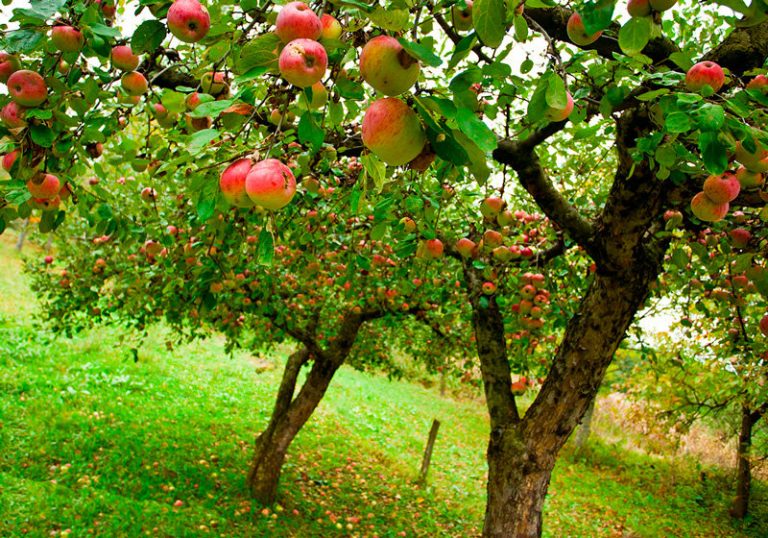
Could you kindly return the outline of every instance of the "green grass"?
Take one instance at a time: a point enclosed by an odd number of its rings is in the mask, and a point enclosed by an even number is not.
[[[279,504],[264,510],[250,501],[243,484],[254,437],[267,422],[285,353],[260,358],[244,353],[226,357],[218,339],[166,350],[164,331],[157,329],[142,346],[138,364],[131,359],[129,337],[112,328],[101,328],[69,340],[54,337],[33,323],[34,301],[22,278],[10,240],[0,236],[0,419],[0,536],[266,536],[270,537],[395,536],[476,536],[481,526],[484,511],[486,415],[481,400],[440,398],[435,390],[342,368],[312,419],[292,446],[281,482]],[[583,457],[565,456],[555,471],[546,506],[546,537],[766,537],[766,487],[755,487],[756,505],[762,513],[743,524],[733,524],[726,515],[731,484],[716,473],[702,484],[692,463],[646,457],[595,442]],[[442,420],[427,489],[414,484],[431,419]],[[261,371],[264,358],[276,368]]]

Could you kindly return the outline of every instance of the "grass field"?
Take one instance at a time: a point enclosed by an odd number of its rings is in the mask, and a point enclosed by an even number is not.
[[[441,398],[435,390],[342,368],[313,418],[291,448],[281,484],[279,504],[265,509],[250,502],[243,483],[254,437],[267,422],[285,354],[225,356],[222,341],[212,340],[166,350],[163,329],[156,329],[142,345],[139,362],[132,361],[125,335],[106,327],[70,339],[56,338],[34,322],[35,301],[24,281],[11,236],[0,236],[0,429],[0,536],[246,536],[250,537],[415,536],[478,536],[484,508],[486,416],[481,400]],[[768,487],[755,485],[756,514],[745,522],[733,523],[726,514],[731,488],[728,475],[709,469],[706,482],[693,462],[647,457],[592,439],[589,451],[578,457],[567,452],[555,471],[546,506],[545,537],[768,537]],[[442,421],[427,488],[415,486],[415,478],[432,418]]]

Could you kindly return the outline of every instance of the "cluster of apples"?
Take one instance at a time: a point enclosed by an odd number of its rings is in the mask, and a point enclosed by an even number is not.
[[[544,274],[527,272],[523,276],[519,293],[521,300],[512,306],[512,311],[521,316],[520,321],[521,325],[531,331],[539,329],[543,327],[544,322],[543,318],[550,303],[550,292],[545,288],[546,280]]]
[[[296,191],[296,181],[294,175],[289,167],[278,160],[273,158],[265,159],[253,164],[250,159],[244,158],[234,162],[226,168],[220,177],[220,188],[225,199],[232,205],[242,208],[257,206],[270,210],[277,210],[286,206],[292,199]]]

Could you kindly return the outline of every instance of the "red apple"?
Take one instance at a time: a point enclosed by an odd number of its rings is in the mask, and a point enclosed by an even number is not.
[[[386,163],[395,166],[406,164],[420,154],[426,142],[426,135],[418,117],[415,112],[402,101],[392,97],[388,97],[372,102],[365,114],[362,124],[362,138],[364,145]]]
[[[761,318],[759,325],[760,330],[764,336],[768,336],[768,313]]]
[[[21,69],[21,65],[18,57],[4,52],[0,52],[0,82],[6,83],[11,74]]]
[[[220,176],[220,187],[223,195],[227,202],[237,207],[248,208],[253,207],[254,203],[250,198],[246,190],[246,179],[252,167],[252,162],[248,159],[239,159],[228,166]]]
[[[768,77],[762,74],[756,76],[746,85],[746,89],[750,89],[762,91],[763,93],[768,92]],[[0,65],[0,73],[2,72],[1,63]],[[2,61],[2,57],[0,52],[0,61]]]
[[[486,230],[483,236],[484,245],[489,248],[493,248],[499,246],[503,244],[503,237],[501,233],[495,230]]]
[[[10,129],[17,129],[25,127],[27,124],[24,119],[25,109],[15,102],[11,101],[3,107],[0,113],[0,120],[2,120],[3,124]]]
[[[744,228],[736,228],[728,232],[731,238],[734,246],[738,248],[742,248],[746,247],[750,240],[752,236],[751,232]]]
[[[280,209],[288,204],[294,196],[296,189],[296,180],[290,168],[276,159],[266,159],[255,164],[246,176],[245,189],[249,197],[255,204],[270,210]]]
[[[649,0],[629,0],[627,6],[627,11],[631,17],[640,17],[647,16],[651,14],[651,8]]]
[[[3,156],[2,161],[2,168],[7,171],[10,172],[17,159],[19,155],[19,150],[13,150]]]
[[[506,205],[505,201],[499,197],[493,196],[485,198],[481,203],[480,211],[485,218],[489,220],[492,220],[500,214]]]
[[[437,239],[432,239],[422,242],[417,252],[417,257],[428,259],[437,259],[443,256],[444,246],[441,240]]]
[[[764,175],[759,172],[755,172],[748,170],[745,166],[740,166],[736,172],[736,176],[740,184],[743,189],[758,188],[762,186],[764,182]]]
[[[495,293],[497,291],[497,287],[495,283],[491,282],[484,282],[482,285],[482,290],[483,294],[487,295],[491,295]]]
[[[719,204],[709,199],[704,192],[700,192],[693,197],[690,204],[693,214],[702,221],[715,222],[722,220],[727,215],[729,208],[729,202],[719,203]]]
[[[7,82],[7,87],[13,101],[22,106],[29,107],[36,107],[43,103],[47,98],[47,86],[42,76],[34,71],[26,70],[19,70],[11,74]]]
[[[83,48],[85,40],[83,34],[76,28],[69,26],[62,25],[53,27],[51,34],[51,41],[58,50],[62,52],[78,52]]]
[[[699,92],[704,86],[709,85],[715,93],[720,90],[725,81],[725,76],[723,70],[717,63],[710,61],[704,61],[696,64],[688,70],[685,80],[686,87],[693,92]]]
[[[360,55],[360,72],[364,80],[377,91],[389,96],[394,96],[404,93],[418,80],[420,69],[418,61],[408,53],[394,37],[380,35],[367,42]]]
[[[148,83],[144,75],[136,71],[125,73],[121,79],[121,85],[128,95],[136,97],[145,94],[148,90]]]
[[[303,38],[305,39],[316,40],[320,38],[323,27],[320,19],[304,2],[290,2],[283,7],[279,13],[276,20],[276,28],[275,32],[282,42],[286,44],[294,40]]]
[[[199,41],[205,37],[210,28],[210,17],[206,8],[200,4],[199,0],[176,0],[169,9],[167,15],[167,25],[169,30],[175,37],[184,42],[189,43],[194,43]]]
[[[203,92],[211,95],[217,97],[229,91],[229,87],[227,83],[226,74],[223,72],[206,72],[201,79],[200,86]]]
[[[325,40],[338,40],[342,33],[342,27],[339,21],[334,17],[328,14],[323,14],[320,19],[322,28],[321,31],[320,39]]]
[[[111,53],[111,60],[114,68],[124,71],[132,71],[136,70],[140,63],[140,59],[138,55],[133,54],[131,47],[128,45],[119,45],[112,48]]]
[[[735,155],[736,160],[742,164],[747,170],[754,172],[768,172],[768,150],[764,149],[758,142],[755,152],[751,152],[744,147],[741,142],[737,142],[736,146]]]
[[[477,253],[477,244],[473,241],[467,238],[461,238],[456,242],[455,247],[456,250],[462,257],[467,258],[474,257]]]
[[[38,174],[27,182],[27,187],[31,195],[35,198],[39,199],[50,200],[56,197],[61,189],[61,183],[57,176],[50,174],[42,173]]]
[[[472,0],[465,0],[466,7],[462,8],[457,4],[453,6],[451,11],[453,26],[458,31],[466,31],[472,29],[473,25],[472,18],[472,10],[473,4]]]
[[[310,86],[321,80],[326,71],[328,59],[325,49],[319,42],[310,39],[300,38],[289,42],[283,49],[279,57],[279,68],[282,75],[288,82],[298,87],[303,88]]]
[[[740,190],[740,183],[734,174],[727,172],[721,175],[713,175],[708,177],[705,181],[703,187],[703,191],[710,200],[716,203],[732,202],[738,195]]]
[[[567,102],[565,108],[561,109],[553,108],[550,107],[546,110],[545,115],[546,119],[552,122],[559,122],[567,120],[574,108],[574,102],[570,92],[566,92]]]
[[[595,32],[594,34],[588,35],[587,33],[581,17],[578,13],[573,12],[567,22],[566,30],[569,38],[574,44],[581,46],[589,45],[597,40],[602,35],[602,31]]]

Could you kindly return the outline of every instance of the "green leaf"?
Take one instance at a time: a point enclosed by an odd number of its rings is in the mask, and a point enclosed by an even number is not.
[[[27,53],[35,49],[42,40],[43,40],[44,34],[31,30],[23,29],[8,33],[4,40],[5,44],[4,47],[6,52],[13,53],[18,53],[20,52]]]
[[[456,120],[460,130],[470,138],[482,150],[486,152],[492,152],[497,146],[497,139],[495,134],[482,120],[477,117],[473,111],[466,108],[459,108],[456,114]]]
[[[721,106],[708,103],[706,103],[693,113],[696,127],[702,131],[717,131],[721,129],[725,122],[725,112]]]
[[[624,53],[631,56],[641,52],[645,47],[649,41],[651,35],[652,21],[650,17],[633,17],[622,26],[619,32],[619,45]]]
[[[121,39],[121,33],[118,29],[104,25],[104,24],[97,23],[90,25],[91,31],[95,34],[104,37]]]
[[[408,26],[409,20],[409,12],[405,9],[394,9],[388,10],[380,6],[376,6],[376,8],[368,14],[369,19],[378,27],[395,32],[403,30]]]
[[[564,109],[567,105],[567,94],[564,81],[559,75],[553,73],[548,79],[546,92],[545,96],[547,105],[551,108],[560,109]]]
[[[692,124],[690,116],[686,112],[677,111],[668,115],[665,121],[665,125],[667,132],[674,134],[689,132],[692,128]]]
[[[272,233],[265,228],[262,228],[258,238],[257,251],[257,263],[260,265],[271,266],[274,258],[274,239]]]
[[[613,13],[615,5],[615,0],[598,0],[585,2],[578,11],[584,24],[585,30],[588,36],[605,29],[611,24],[613,17]]]
[[[475,0],[472,11],[472,15],[473,25],[481,42],[485,45],[492,48],[496,48],[500,46],[506,33],[506,7],[505,0]]]
[[[191,135],[188,140],[188,150],[193,155],[200,153],[210,142],[218,137],[220,133],[215,129],[204,129]]]
[[[473,32],[462,38],[456,45],[448,65],[449,68],[454,68],[462,60],[468,56],[477,40],[477,34]]]
[[[700,133],[698,144],[706,170],[711,174],[722,174],[728,167],[728,146],[720,140],[718,132],[711,132],[708,131]]]
[[[30,134],[34,143],[45,148],[50,148],[53,144],[55,137],[53,131],[45,125],[34,125],[30,127]]]
[[[189,114],[195,118],[199,118],[209,116],[214,117],[218,117],[221,113],[232,105],[233,100],[225,100],[219,101],[206,102],[199,105]]]
[[[280,40],[275,33],[266,33],[249,42],[241,51],[237,65],[239,73],[244,73],[256,67],[261,67],[270,66],[277,63]]]
[[[528,38],[529,32],[529,28],[527,22],[523,16],[516,15],[513,20],[514,31],[516,40],[520,42],[525,42]]]
[[[302,143],[311,147],[313,152],[313,153],[318,151],[322,145],[325,137],[325,133],[323,129],[316,124],[311,112],[307,111],[301,116],[298,127],[298,135],[299,139]]]
[[[369,176],[373,181],[376,187],[377,193],[381,193],[386,179],[386,164],[373,154],[371,153],[362,156],[360,159],[364,169]]]
[[[361,83],[357,82],[345,77],[339,77],[336,81],[335,87],[340,96],[346,99],[359,101],[365,99],[365,91]]]
[[[665,88],[646,92],[637,96],[636,99],[644,102],[651,101],[663,95],[670,93],[670,90]]]
[[[415,58],[432,67],[438,67],[442,64],[442,60],[431,49],[422,44],[408,41],[403,38],[398,38],[398,41],[409,54]]]
[[[131,47],[135,55],[142,52],[152,52],[160,46],[167,35],[166,26],[158,20],[151,19],[143,22],[138,26],[131,39]]]
[[[14,15],[22,15],[28,17],[46,20],[62,10],[67,0],[35,0],[30,3],[30,8],[18,8],[14,9]]]

